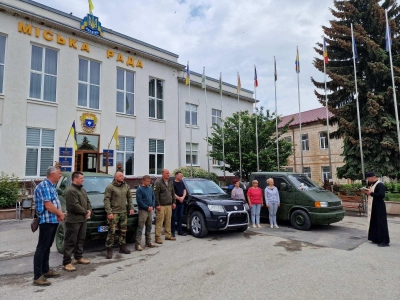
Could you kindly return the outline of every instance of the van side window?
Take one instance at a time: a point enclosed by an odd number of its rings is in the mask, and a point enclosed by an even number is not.
[[[254,179],[258,181],[258,187],[259,187],[263,190],[265,189],[267,185],[266,181],[267,177],[264,175],[258,175],[260,176],[255,176]],[[249,184],[250,188],[252,186],[252,182],[250,182]]]
[[[274,184],[280,192],[281,188],[281,183],[284,183],[288,185],[288,183],[284,178],[278,177],[273,177],[274,181]]]

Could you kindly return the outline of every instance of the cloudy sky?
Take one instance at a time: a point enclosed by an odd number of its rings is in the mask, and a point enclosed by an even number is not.
[[[314,87],[310,80],[311,76],[322,81],[324,76],[313,67],[312,62],[316,54],[313,48],[317,42],[322,41],[322,25],[328,25],[328,20],[334,19],[329,10],[333,5],[333,0],[170,0],[93,0],[95,8],[93,14],[98,16],[103,26],[180,55],[179,62],[185,64],[189,60],[191,70],[201,73],[204,65],[208,76],[219,78],[219,72],[222,72],[223,80],[233,84],[237,84],[237,72],[240,72],[242,87],[253,91],[254,65],[256,63],[259,82],[257,97],[265,108],[274,110],[274,82],[273,57],[276,56],[278,78],[277,85],[278,115],[286,115],[298,112],[297,81],[295,66],[296,46],[299,46],[301,68],[300,81],[301,106],[303,111],[321,106],[314,95]],[[79,17],[85,16],[88,11],[88,0],[38,0],[36,1]]]

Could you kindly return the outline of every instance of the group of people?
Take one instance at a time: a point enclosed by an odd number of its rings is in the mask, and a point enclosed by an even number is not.
[[[252,185],[247,191],[247,202],[251,210],[251,218],[252,228],[261,228],[260,221],[260,215],[261,207],[264,206],[263,193],[260,187],[258,187],[258,181],[253,179]],[[264,191],[265,202],[269,212],[270,228],[280,228],[277,224],[276,217],[277,211],[280,206],[280,200],[278,188],[274,186],[274,181],[272,177],[266,180],[267,186]],[[240,187],[240,183],[238,180],[234,180],[234,186],[231,195],[232,199],[239,200],[246,202],[243,189]]]
[[[67,189],[65,195],[67,214],[62,211],[61,205],[55,186],[61,177],[60,169],[52,166],[47,169],[46,179],[38,185],[35,191],[35,205],[37,215],[40,219],[38,244],[34,256],[34,285],[47,286],[52,283],[46,278],[59,277],[60,273],[49,267],[49,261],[50,249],[54,241],[58,223],[64,221],[66,230],[64,240],[63,267],[65,271],[71,272],[76,270],[75,264],[87,264],[91,262],[83,257],[83,245],[85,241],[87,220],[91,215],[92,210],[90,201],[83,186],[85,176],[80,172],[73,172],[71,176],[72,184]],[[152,227],[153,211],[156,212],[155,244],[163,244],[161,237],[162,227],[164,227],[165,240],[176,241],[175,229],[179,235],[186,235],[182,230],[182,218],[184,210],[183,202],[186,196],[186,191],[182,178],[182,172],[176,172],[174,182],[170,181],[170,172],[164,168],[161,178],[155,181],[154,187],[151,186],[151,179],[149,175],[142,176],[142,185],[136,190],[136,196],[138,207],[138,226],[135,241],[135,248],[138,252],[143,250],[141,243],[143,230],[145,226],[145,246],[151,248],[155,247],[150,236]],[[110,260],[113,256],[113,248],[116,230],[119,230],[118,242],[120,247],[119,253],[128,254],[132,252],[126,247],[126,239],[128,216],[134,214],[131,191],[129,186],[124,180],[124,173],[117,171],[111,184],[107,186],[104,195],[104,205],[107,216],[107,223],[109,227],[106,239],[106,258]]]
[[[60,273],[49,267],[49,261],[50,249],[54,241],[58,223],[64,221],[66,229],[64,244],[63,267],[64,271],[76,271],[76,264],[87,264],[91,262],[83,257],[83,246],[86,235],[86,221],[90,218],[92,209],[90,201],[83,186],[84,176],[80,171],[72,173],[72,184],[65,192],[67,214],[62,211],[61,205],[55,186],[61,177],[61,172],[59,168],[52,166],[47,169],[46,179],[39,184],[35,190],[35,206],[37,215],[40,219],[38,242],[34,257],[34,285],[47,286],[52,283],[46,278],[59,277]],[[135,248],[138,252],[143,250],[141,242],[143,230],[145,226],[145,246],[151,248],[156,247],[151,241],[151,235],[153,212],[156,211],[155,243],[164,244],[160,236],[164,226],[165,240],[176,241],[175,232],[179,235],[186,235],[182,230],[182,218],[184,211],[184,200],[187,194],[181,172],[175,172],[175,181],[170,181],[170,172],[164,168],[161,177],[155,181],[154,187],[151,186],[151,179],[149,175],[143,176],[142,185],[136,190],[136,196],[138,207],[138,226],[135,244]],[[124,174],[117,170],[112,183],[105,189],[104,204],[109,228],[106,240],[106,258],[110,260],[113,256],[113,248],[116,229],[120,231],[118,241],[120,247],[119,253],[127,254],[131,253],[126,244],[127,220],[127,205],[129,215],[135,214],[132,202],[132,196],[129,185],[124,181]],[[368,195],[370,224],[368,236],[369,240],[381,247],[389,246],[390,241],[389,236],[384,199],[385,195],[385,188],[373,172],[368,172],[366,175],[371,187],[363,192]],[[260,210],[263,205],[263,192],[258,186],[258,180],[253,180],[252,185],[247,191],[247,201],[251,210],[251,220],[253,228],[260,228]],[[279,228],[276,221],[276,214],[280,204],[279,191],[274,185],[274,180],[269,178],[264,192],[265,202],[269,212],[270,228]],[[239,181],[235,181],[231,197],[245,202],[245,196]],[[72,254],[75,260],[72,263]]]

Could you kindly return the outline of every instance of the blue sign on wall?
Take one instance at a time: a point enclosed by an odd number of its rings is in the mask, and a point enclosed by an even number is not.
[[[59,150],[59,156],[72,157],[73,152],[73,148],[60,147]]]
[[[62,167],[63,166],[72,166],[72,157],[59,157],[59,161]]]
[[[103,154],[108,153],[108,166],[113,166],[114,164],[114,150],[103,149]],[[106,158],[104,154],[103,159],[103,166],[106,166]]]
[[[60,170],[61,168],[61,172],[72,172],[72,168],[70,167],[61,167]]]

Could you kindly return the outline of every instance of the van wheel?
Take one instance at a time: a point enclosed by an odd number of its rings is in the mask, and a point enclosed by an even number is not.
[[[64,250],[65,232],[65,227],[64,223],[59,223],[57,228],[56,230],[56,234],[55,238],[57,251],[62,254]]]
[[[310,229],[311,225],[311,221],[308,214],[305,211],[301,210],[295,210],[291,215],[290,219],[291,221],[292,226],[296,229],[305,231]]]
[[[130,243],[134,243],[136,238],[136,230],[132,231],[128,231],[126,234],[126,242],[132,244]]]
[[[208,231],[206,224],[205,219],[202,213],[198,211],[194,211],[191,216],[190,225],[190,229],[191,233],[194,237],[201,238],[207,235]]]

